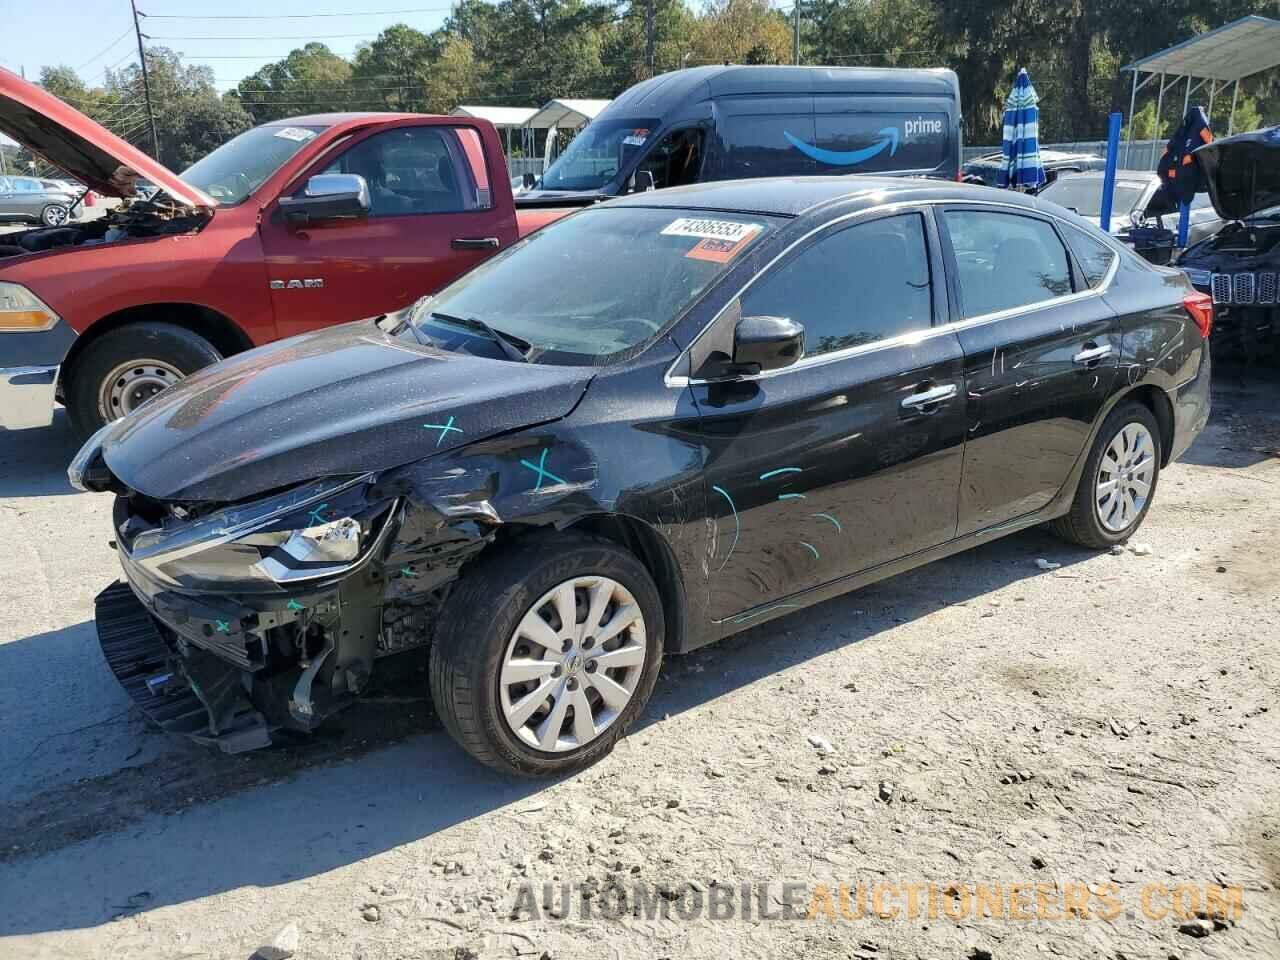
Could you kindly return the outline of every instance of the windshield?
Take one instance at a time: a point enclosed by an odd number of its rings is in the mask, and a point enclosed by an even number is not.
[[[591,123],[574,138],[564,152],[545,173],[538,187],[548,190],[597,190],[614,178],[622,167],[643,148],[659,121],[651,118],[634,118],[630,119],[599,119]]]
[[[233,206],[242,202],[301,148],[327,127],[323,125],[267,125],[252,129],[232,139],[185,170],[180,176],[185,182],[202,190],[222,205]]]
[[[649,342],[676,320],[740,255],[773,228],[771,217],[663,209],[605,207],[587,210],[551,224],[465,275],[435,296],[418,301],[411,317],[416,329],[446,349],[470,350],[469,341],[486,336],[464,322],[478,319],[508,339],[524,341],[531,361],[573,364],[607,363]]]
[[[1061,177],[1042,190],[1037,196],[1073,210],[1082,217],[1098,218],[1101,214],[1102,177]],[[1113,213],[1122,218],[1126,216],[1138,206],[1146,189],[1144,184],[1117,182],[1114,190]]]

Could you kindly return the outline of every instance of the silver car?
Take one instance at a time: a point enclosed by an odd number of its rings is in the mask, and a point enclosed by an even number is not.
[[[1149,223],[1176,230],[1178,217],[1176,209],[1159,197],[1160,179],[1154,172],[1119,170],[1116,175],[1110,232],[1121,240],[1127,240],[1132,227]],[[1087,172],[1062,176],[1041,190],[1038,196],[1072,210],[1095,224],[1100,222],[1101,199],[1104,176],[1103,172]],[[1190,203],[1188,247],[1213,234],[1223,226],[1223,222],[1214,209],[1207,193],[1201,193]]]
[[[32,177],[20,176],[0,176],[0,222],[32,222],[52,226],[60,226],[72,218],[71,209],[79,193],[68,186]]]

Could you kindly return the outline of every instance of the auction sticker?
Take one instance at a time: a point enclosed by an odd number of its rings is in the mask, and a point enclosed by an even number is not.
[[[759,224],[704,218],[679,218],[660,231],[664,235],[695,238],[700,241],[685,254],[686,258],[697,259],[727,264],[740,253],[762,229]]]
[[[289,140],[297,142],[304,142],[315,137],[315,132],[303,128],[293,127],[285,127],[273,133],[275,137]]]

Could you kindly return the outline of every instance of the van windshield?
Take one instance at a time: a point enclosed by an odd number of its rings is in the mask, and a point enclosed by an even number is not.
[[[622,167],[643,149],[658,125],[656,118],[629,118],[625,119],[599,119],[591,123],[574,138],[565,151],[549,168],[538,185],[539,189],[563,191],[598,190],[613,179]]]
[[[200,189],[224,206],[233,206],[242,202],[306,144],[328,127],[321,125],[269,124],[246,131],[205,156],[180,174],[181,180]]]
[[[610,207],[607,203],[554,222],[466,274],[433,297],[424,298],[412,308],[411,321],[418,332],[443,349],[497,355],[492,342],[495,336],[517,344],[530,362],[590,365],[610,363],[650,343],[675,321],[741,256],[774,228],[773,217],[664,208]]]

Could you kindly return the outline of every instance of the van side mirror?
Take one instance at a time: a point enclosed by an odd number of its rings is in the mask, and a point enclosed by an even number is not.
[[[522,177],[522,184],[525,189],[531,189],[535,186],[537,178],[533,172],[525,172]]]
[[[737,323],[735,328],[732,363],[734,372],[747,375],[791,366],[802,357],[804,352],[804,325],[785,317],[767,316],[743,316]]]
[[[362,176],[350,174],[321,174],[309,178],[301,196],[280,198],[279,207],[287,222],[293,226],[304,226],[310,223],[359,218],[369,215],[371,204],[368,184]]]
[[[656,189],[655,179],[652,171],[646,170],[636,171],[633,177],[633,192],[644,192],[651,191]]]

